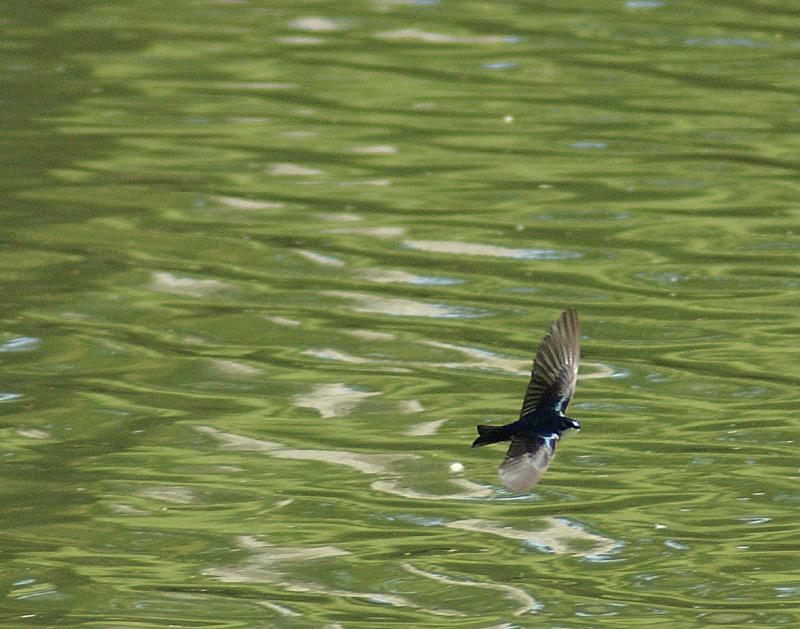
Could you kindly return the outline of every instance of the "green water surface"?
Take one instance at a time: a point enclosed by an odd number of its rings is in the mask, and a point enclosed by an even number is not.
[[[799,12],[789,0],[508,2],[384,0],[358,2],[178,0],[38,1],[0,6],[0,125],[0,305],[0,623],[10,627],[657,627],[800,626],[800,471],[797,418],[800,365]],[[526,494],[507,493],[496,476],[503,448],[470,449],[476,422],[515,420],[535,347],[561,309],[578,307],[583,329],[581,378],[570,411],[585,429],[565,443],[541,484]]]

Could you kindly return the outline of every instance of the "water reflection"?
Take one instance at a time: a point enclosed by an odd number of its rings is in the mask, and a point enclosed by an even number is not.
[[[536,530],[521,530],[484,519],[472,519],[453,521],[444,525],[448,527],[494,535],[524,542],[542,551],[584,557],[599,557],[618,550],[620,543],[608,538],[587,532],[582,528],[560,518],[543,517],[535,520],[536,524],[544,527]]]
[[[338,450],[300,449],[292,448],[280,443],[252,438],[223,432],[208,426],[200,426],[195,429],[217,439],[228,449],[259,451],[277,458],[322,462],[349,467],[363,473],[396,477],[400,475],[391,465],[400,461],[411,461],[420,459],[419,455],[411,453],[377,454],[364,454]],[[458,486],[462,491],[440,494],[409,487],[406,480],[400,479],[374,481],[370,486],[373,490],[409,498],[440,501],[444,500],[478,498],[492,495],[495,491],[456,475],[452,475],[446,478],[450,485]]]
[[[314,263],[325,266],[339,267],[343,267],[345,263],[334,257],[307,250],[296,250],[297,254]]]
[[[353,302],[352,308],[355,312],[372,313],[408,317],[451,318],[481,317],[484,314],[474,309],[457,307],[440,304],[422,302],[405,298],[392,298],[371,294],[348,291],[324,291],[323,295],[344,299]]]
[[[429,579],[439,583],[456,586],[477,588],[501,592],[511,599],[517,602],[518,606],[512,613],[515,615],[520,615],[534,611],[539,608],[535,600],[523,590],[513,586],[502,584],[480,582],[464,579],[458,579],[441,574],[423,570],[408,563],[404,563],[400,566],[409,573]]]
[[[423,610],[428,613],[438,616],[460,616],[465,614],[456,610],[440,609],[419,605],[404,596],[375,591],[357,591],[331,587],[308,578],[308,562],[317,562],[339,558],[349,555],[348,551],[332,546],[300,547],[283,547],[263,541],[251,536],[240,536],[237,540],[237,546],[249,553],[248,558],[238,566],[230,567],[214,567],[205,569],[203,573],[227,583],[275,583],[290,592],[321,594],[342,598],[362,599],[368,602],[397,607],[406,607]],[[280,605],[278,612],[285,616],[299,616],[303,613],[292,610],[288,605]],[[299,565],[303,565],[303,577],[295,576]]]
[[[269,174],[280,177],[309,177],[324,174],[322,170],[297,164],[285,163],[280,164],[274,164],[269,169]]]
[[[314,386],[309,393],[295,396],[294,402],[297,406],[311,408],[317,411],[324,418],[332,418],[350,414],[360,402],[370,397],[380,395],[380,392],[356,390],[341,383]],[[346,357],[342,358],[338,353],[330,350],[323,356],[326,358],[343,359],[347,362],[353,362],[357,363],[366,362],[362,359]],[[321,355],[315,351],[312,355]]]
[[[347,29],[348,25],[347,22],[320,16],[306,17],[295,19],[288,23],[289,27],[298,30],[316,32],[330,32]]]
[[[187,295],[197,297],[202,297],[219,291],[233,288],[231,285],[216,279],[199,279],[188,277],[183,277],[175,275],[169,272],[155,272],[152,276],[152,280],[150,286],[152,290],[182,295]]]
[[[376,33],[375,37],[379,39],[390,40],[407,40],[438,44],[504,44],[518,42],[519,38],[508,36],[461,36],[449,35],[444,33],[430,32],[410,28]]]
[[[359,272],[360,276],[369,281],[381,284],[401,283],[427,285],[447,285],[460,283],[463,281],[449,278],[430,276],[423,276],[410,273],[404,271],[388,269],[366,269]]]
[[[405,432],[406,435],[411,436],[428,436],[436,434],[444,423],[448,421],[447,419],[440,419],[436,420],[428,421],[416,424],[408,428]]]
[[[337,450],[316,450],[291,448],[279,443],[251,438],[223,432],[207,426],[203,426],[196,429],[213,437],[230,449],[258,451],[279,458],[322,462],[350,467],[362,473],[397,477],[393,479],[374,480],[369,486],[372,490],[402,497],[406,499],[441,502],[445,501],[487,498],[495,495],[495,490],[470,481],[462,476],[464,466],[459,463],[451,465],[447,473],[442,473],[449,485],[458,487],[461,491],[436,493],[411,486],[409,473],[403,475],[392,466],[399,461],[418,461],[422,457],[411,453],[377,454],[370,455]],[[596,534],[589,533],[579,526],[560,518],[544,517],[536,521],[541,526],[536,530],[521,530],[506,526],[490,520],[477,518],[448,521],[442,521],[445,527],[498,536],[523,541],[541,550],[559,554],[572,554],[584,557],[598,557],[608,554],[618,547],[618,542]],[[190,500],[191,496],[173,488],[159,488],[156,498],[180,502]]]
[[[211,198],[228,208],[238,210],[252,211],[280,209],[285,207],[285,203],[270,201],[263,201],[236,197],[217,196]]]
[[[433,253],[441,253],[474,256],[481,256],[507,258],[522,260],[552,260],[576,258],[581,256],[579,252],[562,251],[550,249],[518,249],[485,244],[450,241],[416,240],[406,240],[402,243],[407,247]]]
[[[519,375],[530,375],[531,359],[517,359],[505,357],[490,351],[466,346],[436,341],[422,341],[425,345],[451,350],[465,355],[470,360],[459,363],[443,363],[436,366],[464,368],[487,369]],[[577,379],[593,379],[615,377],[626,375],[608,365],[601,363],[589,361],[582,361],[580,374]]]
[[[0,352],[15,352],[32,351],[38,348],[41,339],[29,337],[19,337],[17,338],[13,338],[5,342],[0,345]]]
[[[690,12],[660,0],[563,6],[539,2],[534,18],[514,4],[464,3],[454,7],[434,0],[378,0],[357,6],[332,3],[173,2],[164,14],[145,3],[107,1],[96,12],[68,2],[24,2],[25,11],[4,11],[4,114],[8,119],[0,277],[6,290],[0,343],[6,507],[3,512],[7,618],[103,623],[111,600],[117,625],[259,626],[271,614],[282,624],[443,626],[451,612],[459,624],[488,628],[538,615],[539,625],[691,626],[708,622],[800,626],[796,510],[800,500],[796,439],[798,238],[795,117],[798,15],[785,3],[694,3]],[[469,445],[475,419],[506,407],[530,369],[527,332],[552,309],[577,305],[587,324],[584,362],[578,404],[587,429],[540,493],[511,498]]]
[[[374,490],[399,496],[407,499],[444,501],[483,498],[494,495],[495,491],[490,488],[459,477],[450,477],[448,483],[461,487],[463,491],[444,493],[432,493],[424,490],[411,487],[406,479],[398,480],[381,480],[375,481],[369,486]]]
[[[227,359],[214,359],[210,361],[211,366],[221,374],[226,376],[239,377],[255,377],[263,374],[265,372],[261,368],[238,361]]]
[[[370,330],[351,329],[343,331],[345,334],[369,341],[389,341],[395,339],[396,337],[393,333],[387,332],[382,332]]]
[[[176,504],[191,504],[197,502],[197,495],[190,489],[185,487],[175,486],[161,486],[157,487],[146,487],[136,492],[136,495],[161,501]]]
[[[219,431],[211,427],[205,426],[197,426],[196,430],[209,435],[220,441],[226,448],[238,450],[249,450],[261,452],[277,458],[314,461],[346,466],[366,474],[384,474],[388,472],[392,463],[406,459],[416,459],[416,455],[406,453],[369,455],[338,450],[295,449],[276,442],[256,439]]]
[[[406,232],[405,228],[386,226],[384,227],[371,227],[349,228],[338,228],[323,230],[322,233],[337,234],[345,234],[371,236],[382,239],[390,239],[402,237]]]

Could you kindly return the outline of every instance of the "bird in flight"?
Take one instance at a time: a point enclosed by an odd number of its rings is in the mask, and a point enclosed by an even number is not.
[[[554,458],[556,445],[562,437],[580,430],[579,422],[564,415],[575,390],[580,354],[580,331],[578,313],[573,309],[566,309],[552,326],[550,332],[542,340],[533,363],[531,379],[527,389],[518,420],[502,426],[478,425],[477,430],[479,435],[472,444],[473,448],[504,441],[511,442],[505,458],[499,469],[499,475],[503,485],[511,491],[524,491],[537,484]]]

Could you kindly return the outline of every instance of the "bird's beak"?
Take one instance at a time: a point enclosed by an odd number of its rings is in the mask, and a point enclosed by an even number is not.
[[[579,422],[575,420],[569,419],[566,426],[561,432],[564,437],[572,435],[578,432],[582,428]]]

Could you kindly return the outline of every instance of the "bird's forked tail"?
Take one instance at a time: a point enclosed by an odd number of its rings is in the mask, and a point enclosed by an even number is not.
[[[479,435],[472,444],[473,448],[508,440],[509,437],[506,433],[506,426],[477,425],[477,430]]]

